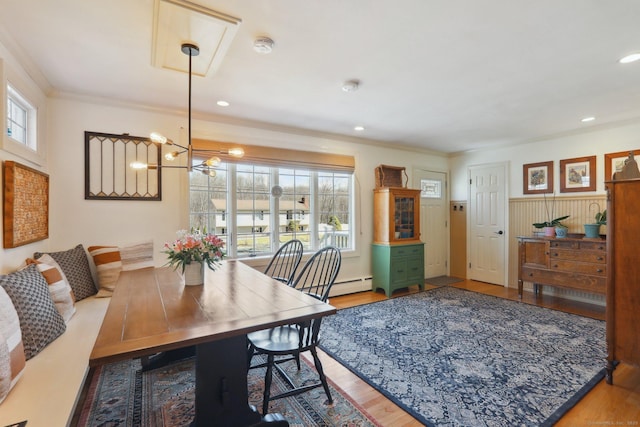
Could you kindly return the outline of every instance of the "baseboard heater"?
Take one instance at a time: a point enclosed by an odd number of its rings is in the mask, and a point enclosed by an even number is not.
[[[365,276],[367,277],[354,278],[342,280],[335,282],[330,293],[330,296],[336,296],[365,291],[371,290],[371,284],[372,276]]]

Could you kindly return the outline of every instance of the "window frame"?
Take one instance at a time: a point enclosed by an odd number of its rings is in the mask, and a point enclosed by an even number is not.
[[[31,104],[11,83],[7,83],[7,131],[9,138],[30,148],[37,152],[37,111]],[[13,109],[17,109],[23,117],[24,125],[17,121],[17,117],[11,115]],[[21,129],[23,138],[21,139],[17,137],[18,135],[16,132],[8,133],[13,128]]]
[[[27,76],[18,72],[10,66],[7,61],[0,58],[0,93],[1,103],[0,112],[3,118],[0,141],[0,149],[39,165],[46,165],[46,140],[45,135],[46,113],[46,97],[36,83]],[[8,85],[30,106],[31,117],[27,118],[28,133],[26,145],[8,135],[7,128],[8,113],[7,109],[9,94]],[[28,140],[30,133],[32,140]]]
[[[347,194],[349,198],[348,203],[348,240],[349,246],[340,249],[344,252],[357,252],[356,230],[358,217],[356,210],[356,203],[357,193],[355,173],[350,173],[338,171],[324,171],[312,170],[296,165],[291,166],[280,165],[278,166],[268,166],[270,179],[270,188],[281,183],[280,177],[282,169],[303,171],[309,174],[309,206],[305,210],[305,215],[309,217],[309,228],[305,232],[309,237],[309,243],[306,252],[312,252],[318,249],[321,242],[319,236],[320,230],[317,211],[319,194],[318,187],[319,175],[338,175],[348,178],[348,187]],[[237,201],[236,196],[238,189],[237,177],[238,171],[238,166],[243,165],[258,167],[266,166],[249,163],[238,162],[220,164],[220,170],[225,170],[227,174],[226,211],[226,226],[227,256],[232,259],[252,260],[270,258],[280,246],[281,226],[280,216],[282,212],[280,206],[280,197],[274,198],[270,195],[269,212],[271,233],[269,237],[271,245],[269,253],[262,251],[255,255],[239,254],[237,243],[239,239]],[[189,228],[196,226],[191,220],[201,212],[191,212],[191,203],[189,203]],[[191,183],[193,175],[190,175],[188,185],[190,198],[192,191]],[[208,211],[205,216],[209,225],[212,211]],[[254,235],[259,232],[253,231]],[[243,236],[248,233],[243,232]]]

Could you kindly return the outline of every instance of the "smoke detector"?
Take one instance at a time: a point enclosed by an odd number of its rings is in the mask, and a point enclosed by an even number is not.
[[[258,37],[254,42],[253,48],[257,53],[264,54],[268,54],[272,52],[274,45],[274,41],[268,37]]]
[[[361,81],[357,80],[353,79],[354,80],[349,80],[343,83],[342,90],[345,92],[351,92],[355,91],[359,88],[360,82]]]

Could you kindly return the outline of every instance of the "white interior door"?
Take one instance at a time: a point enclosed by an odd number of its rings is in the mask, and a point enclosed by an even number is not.
[[[507,217],[506,203],[507,185],[505,180],[506,172],[506,164],[472,166],[469,170],[470,183],[468,240],[469,238],[469,279],[502,285],[507,284],[506,273],[508,238],[506,225]]]
[[[447,275],[448,271],[448,236],[449,230],[447,217],[448,213],[447,202],[447,173],[417,169],[413,170],[414,188],[421,188],[420,207],[420,213],[421,239],[425,244],[424,256],[425,278]]]

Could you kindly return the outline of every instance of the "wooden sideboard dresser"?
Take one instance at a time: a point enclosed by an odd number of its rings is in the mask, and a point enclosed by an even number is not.
[[[613,370],[620,361],[636,366],[640,365],[640,251],[639,247],[640,223],[640,179],[605,182],[608,196],[607,245],[607,254],[609,261],[607,276],[606,322],[608,355],[607,360],[607,383],[613,384]]]
[[[548,285],[604,295],[606,294],[606,276],[607,266],[606,239],[587,239],[579,235],[573,235],[565,238],[539,237],[518,237],[519,260],[518,281],[518,293],[522,298],[523,282],[532,282],[534,286],[534,292],[538,292],[541,285]]]

